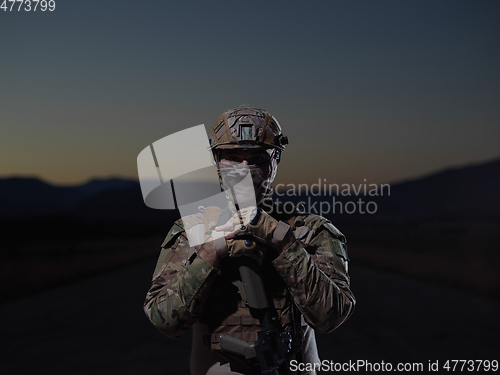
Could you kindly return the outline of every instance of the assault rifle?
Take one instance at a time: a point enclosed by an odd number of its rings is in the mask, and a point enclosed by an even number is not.
[[[260,273],[260,267],[254,259],[246,256],[243,256],[234,260],[239,263],[239,270],[243,286],[240,290],[240,292],[250,308],[253,316],[258,318],[262,329],[258,334],[258,340],[253,344],[225,335],[221,335],[220,343],[222,352],[227,352],[245,357],[248,366],[252,375],[289,375],[290,373],[287,355],[291,349],[291,343],[292,341],[290,333],[282,331],[278,317],[274,314],[272,309],[269,304]],[[258,210],[256,217],[252,220],[252,224],[257,222],[260,215]]]

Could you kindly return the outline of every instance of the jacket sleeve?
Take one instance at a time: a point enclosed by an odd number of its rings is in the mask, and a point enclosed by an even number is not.
[[[274,266],[287,285],[296,305],[310,326],[316,330],[323,333],[331,332],[346,320],[352,313],[356,302],[353,294],[350,289],[350,282],[348,274],[348,260],[345,245],[345,237],[327,220],[316,215],[310,222],[306,217],[303,230],[296,230],[297,241],[273,261]]]
[[[210,288],[219,271],[210,265],[190,248],[183,228],[179,224],[175,224],[170,231],[162,245],[162,249],[153,275],[152,284],[147,294],[144,306],[145,313],[156,328],[169,337],[180,337],[196,321],[210,292]]]

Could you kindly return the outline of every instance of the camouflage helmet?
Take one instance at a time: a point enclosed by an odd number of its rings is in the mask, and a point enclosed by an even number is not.
[[[281,127],[275,117],[271,115],[266,111],[249,105],[244,104],[232,109],[226,110],[216,121],[211,129],[210,144],[212,151],[227,149],[273,149],[278,150],[279,155],[285,148],[288,143],[288,138],[282,134]]]

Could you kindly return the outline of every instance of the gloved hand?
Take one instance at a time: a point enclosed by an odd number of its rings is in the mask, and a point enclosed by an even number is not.
[[[294,235],[289,225],[281,221],[278,221],[258,207],[249,207],[240,210],[240,214],[247,224],[236,226],[236,230],[224,236],[226,248],[221,238],[214,242],[219,257],[223,257],[228,255],[233,257],[245,255],[253,258],[261,262],[265,255],[266,249],[270,246],[278,250],[278,254],[287,249],[295,240]],[[216,230],[232,229],[237,219],[239,223],[239,216],[235,215],[230,221],[223,226],[216,228]]]
[[[184,227],[190,246],[193,247],[204,243],[211,240],[209,236],[210,231],[215,225],[219,217],[221,211],[219,207],[211,206],[208,207],[198,206],[199,212],[191,215],[183,216],[182,219]]]
[[[248,256],[256,260],[261,265],[265,256],[268,246],[265,245],[259,242],[255,242],[250,240],[236,239],[227,239],[226,241],[228,248],[228,253],[230,257]]]
[[[259,242],[265,245],[270,246],[282,252],[284,246],[289,245],[294,242],[295,238],[292,230],[288,224],[282,221],[277,220],[268,214],[259,207],[250,207],[245,209],[242,215],[250,216],[250,220],[248,224],[240,227],[235,230],[232,238],[248,240],[255,242]],[[248,212],[251,211],[250,215]]]

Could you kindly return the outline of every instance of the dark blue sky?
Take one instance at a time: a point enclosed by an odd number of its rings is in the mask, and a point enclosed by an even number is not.
[[[96,1],[56,0],[55,12],[0,12],[0,130],[0,176],[35,175],[56,183],[78,183],[93,177],[111,176],[136,177],[136,156],[146,145],[169,134],[204,122],[209,127],[224,109],[247,103],[264,108],[277,117],[291,142],[284,155],[278,177],[279,182],[312,183],[323,177],[332,183],[389,182],[418,176],[443,168],[500,157],[498,142],[500,135],[500,3],[496,1],[262,1]]]

